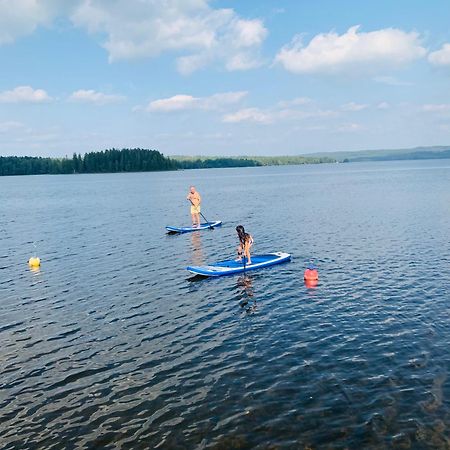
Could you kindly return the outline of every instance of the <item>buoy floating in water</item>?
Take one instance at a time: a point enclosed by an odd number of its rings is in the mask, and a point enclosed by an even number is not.
[[[307,281],[317,281],[319,277],[318,275],[318,271],[315,265],[310,263],[304,273],[304,279]]]
[[[318,283],[318,277],[319,279],[317,267],[313,264],[309,264],[307,268],[304,273],[304,277],[305,285],[308,288],[313,288],[317,287]]]
[[[38,257],[30,257],[28,263],[30,267],[35,268],[40,266],[40,258]]]

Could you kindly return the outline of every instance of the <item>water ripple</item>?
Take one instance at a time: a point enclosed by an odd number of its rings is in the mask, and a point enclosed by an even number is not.
[[[23,177],[0,178],[5,197],[0,214],[0,336],[2,340],[0,392],[0,447],[7,449],[64,448],[258,449],[275,448],[450,448],[449,315],[450,214],[448,209],[450,169],[435,162],[391,163],[196,171],[174,173]],[[255,237],[255,251],[286,250],[294,254],[292,263],[243,276],[190,282],[184,267],[232,255],[236,244],[234,226],[242,221]],[[181,236],[166,236],[162,225],[186,221],[186,207],[180,200],[192,182],[201,187],[208,216],[225,220],[222,229]],[[319,266],[320,278],[317,288],[305,287],[302,276],[306,264],[312,260]],[[25,262],[35,250],[43,260],[41,269],[30,271]],[[236,208],[235,199],[243,197],[242,185],[250,201],[246,208]],[[221,186],[221,202],[214,201],[218,179]]]

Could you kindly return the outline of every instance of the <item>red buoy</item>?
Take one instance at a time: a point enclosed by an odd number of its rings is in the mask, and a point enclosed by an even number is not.
[[[314,266],[308,266],[304,273],[304,277],[305,281],[317,281],[319,277],[317,268]]]
[[[317,287],[318,283],[318,271],[315,265],[310,263],[304,273],[304,277],[305,285],[308,288],[313,288]]]

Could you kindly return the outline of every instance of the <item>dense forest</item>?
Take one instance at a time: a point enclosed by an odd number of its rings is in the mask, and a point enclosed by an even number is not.
[[[10,156],[0,157],[0,176],[5,175],[69,174],[82,173],[140,172],[185,169],[239,167],[250,167],[274,165],[288,165],[368,161],[421,159],[450,158],[450,147],[440,146],[442,147],[420,147],[413,149],[345,152],[339,152],[301,156],[253,156],[229,157],[177,156],[170,158],[166,157],[158,151],[138,148],[130,149],[112,149],[87,153],[83,156],[75,153],[72,158],[26,157]]]
[[[0,175],[22,175],[88,173],[127,172],[160,171],[165,170],[174,170],[179,167],[178,163],[166,157],[159,152],[154,150],[138,149],[113,149],[104,151],[87,153],[83,156],[75,153],[72,158],[17,157],[16,156],[6,157],[0,157]]]
[[[227,158],[223,157],[213,158],[207,158],[196,157],[192,158],[174,159],[180,169],[218,168],[237,167],[253,167],[263,165],[259,162],[245,157],[239,158]]]
[[[103,151],[87,153],[83,156],[75,153],[71,158],[26,157],[9,156],[0,158],[0,175],[28,175],[51,174],[98,173],[133,172],[141,172],[186,169],[239,167],[253,167],[266,165],[297,164],[328,162],[334,162],[334,160],[326,157],[288,157],[284,156],[276,157],[181,157],[169,158],[155,150],[137,149],[111,149]]]

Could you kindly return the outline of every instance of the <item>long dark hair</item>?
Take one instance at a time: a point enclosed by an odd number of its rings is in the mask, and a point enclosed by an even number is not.
[[[246,241],[249,240],[250,236],[247,232],[246,234],[244,227],[242,225],[238,225],[236,228],[236,230],[238,234],[239,240],[242,245],[245,245]]]

